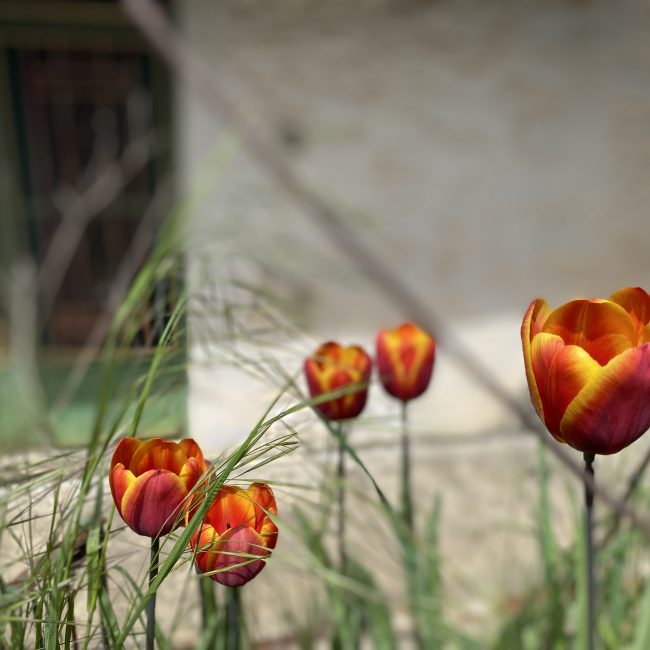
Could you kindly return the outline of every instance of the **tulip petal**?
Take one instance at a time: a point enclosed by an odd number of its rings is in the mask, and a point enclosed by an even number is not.
[[[181,440],[178,444],[183,450],[188,458],[196,458],[201,468],[202,473],[205,469],[205,463],[202,451],[194,439],[187,438]]]
[[[617,291],[610,296],[609,300],[620,305],[629,313],[636,324],[639,335],[640,343],[646,342],[650,341],[650,295],[638,286],[633,288],[627,288]]]
[[[197,559],[200,552],[208,549],[211,544],[218,538],[218,534],[210,524],[203,522],[201,526],[193,534],[190,540],[190,549],[197,549]],[[201,566],[202,570],[206,570],[204,566]]]
[[[629,350],[617,357],[595,374],[569,406],[560,424],[562,435],[568,444],[579,450],[599,454],[611,454],[617,452],[634,441],[650,427],[650,342],[640,347]]]
[[[343,347],[339,344],[333,341],[329,341],[319,346],[319,347],[310,359],[320,370],[330,365],[339,365],[343,351]]]
[[[579,347],[565,344],[559,336],[542,332],[533,338],[531,346],[531,358],[536,384],[543,407],[543,419],[550,432],[561,441],[560,422],[567,407],[590,379],[601,367],[589,354]]]
[[[277,509],[276,502],[272,490],[268,485],[260,483],[254,483],[249,486],[247,491],[251,499],[255,506],[255,512],[256,516],[254,528],[265,540],[265,545],[269,548],[274,548],[276,543],[278,530],[270,515],[277,515]]]
[[[601,365],[607,364],[611,359],[632,347],[636,346],[637,338],[636,329],[631,318],[624,308],[617,304],[606,300],[594,299],[590,300],[578,299],[566,303],[555,310],[549,315],[543,327],[544,332],[556,334],[562,338],[567,345],[576,345],[584,349]]]
[[[119,510],[125,522],[138,534],[153,537],[166,534],[173,530],[184,500],[187,496],[187,490],[184,482],[176,475],[169,471],[161,469],[150,470],[139,476],[128,487],[122,497]]]
[[[249,487],[246,492],[255,506],[256,514],[256,521],[255,525],[256,529],[261,520],[267,516],[267,513],[277,514],[277,508],[276,503],[272,489],[266,484],[257,482],[253,482]]]
[[[121,504],[125,493],[135,482],[136,478],[130,470],[125,469],[124,465],[120,463],[112,468],[109,475],[109,481],[114,501],[121,514]]]
[[[127,437],[122,439],[116,447],[112,459],[112,463],[115,464],[121,463],[127,468],[130,463],[131,459],[136,450],[141,446],[142,441],[134,437]]]
[[[354,375],[359,381],[368,380],[370,374],[372,362],[362,347],[353,345],[342,349],[342,354],[340,362],[340,366],[348,371],[354,370],[359,373]]]
[[[351,390],[356,384],[361,382],[361,377],[357,378],[353,378],[349,371],[345,371],[341,369],[337,369],[330,375],[329,382],[329,391],[335,391],[349,387],[351,391],[320,406],[329,408],[329,413],[328,417],[332,419],[344,419],[357,416],[363,409],[365,405],[367,397],[367,389],[364,385],[355,390]]]
[[[196,550],[195,556],[195,561],[202,573],[211,572],[216,554],[208,552],[219,537],[213,527],[204,523],[199,530],[194,533],[190,540],[190,547],[193,551]]]
[[[323,371],[322,366],[316,359],[310,358],[305,360],[304,369],[311,395],[319,395],[328,392],[327,377]]]
[[[170,471],[177,475],[181,472],[184,465],[187,459],[185,452],[181,446],[175,442],[157,438],[155,438],[142,443],[133,455],[129,468],[136,476],[143,474],[148,471],[154,469],[162,469]]]
[[[223,535],[227,530],[241,525],[254,526],[256,519],[255,506],[248,493],[239,487],[227,485],[220,489],[214,501],[206,514],[205,521],[214,527],[219,535]]]
[[[179,477],[185,484],[188,492],[194,487],[204,471],[196,458],[192,457],[183,465]]]
[[[531,359],[531,341],[541,330],[543,325],[551,311],[546,302],[541,299],[536,299],[529,306],[524,317],[521,328],[521,335],[525,368],[526,374],[531,400],[540,418],[544,419],[544,414],[543,407],[536,382]]]
[[[277,543],[278,535],[278,529],[274,522],[268,517],[267,517],[261,528],[259,532],[260,537],[264,540],[264,545],[271,550],[274,549]]]
[[[130,467],[131,460],[137,449],[141,446],[142,442],[136,438],[132,437],[128,437],[122,439],[116,447],[112,457],[109,473],[109,480],[112,490],[112,482],[113,468],[119,464],[126,468]]]
[[[221,584],[232,587],[238,587],[252,580],[264,567],[266,561],[251,559],[250,555],[265,557],[269,552],[262,537],[253,528],[246,526],[240,526],[229,530],[216,541],[207,553],[212,556],[208,563],[213,571],[218,570],[211,577]]]
[[[190,547],[193,549],[197,547],[199,549],[204,549],[218,538],[218,534],[210,524],[203,523],[200,530],[195,531],[190,541]]]

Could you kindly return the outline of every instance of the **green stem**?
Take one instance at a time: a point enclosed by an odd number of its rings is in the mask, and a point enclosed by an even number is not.
[[[39,599],[37,603],[34,608],[35,632],[35,647],[39,648],[44,647],[44,639],[42,622],[43,620],[43,600]]]
[[[199,592],[199,597],[201,605],[201,619],[203,632],[209,628],[211,622],[217,614],[217,608],[213,585],[214,585],[214,581],[210,579],[202,578],[197,581]],[[200,575],[200,572],[197,565],[196,573]]]
[[[155,621],[156,591],[151,596],[146,605],[146,615],[147,619],[146,630],[146,650],[154,650],[155,640]],[[149,572],[149,585],[150,589],[157,575],[159,558],[159,538],[154,536],[151,540],[150,565]]]
[[[404,522],[409,531],[413,531],[414,526],[413,513],[413,509],[411,493],[411,477],[410,446],[407,412],[407,402],[402,400],[401,407],[401,504],[402,514]]]
[[[425,644],[425,639],[432,641],[428,634],[429,626],[429,617],[423,614],[422,608],[418,601],[419,596],[423,594],[422,575],[420,570],[414,533],[414,524],[413,507],[411,493],[411,473],[410,440],[408,421],[407,402],[402,400],[400,413],[401,417],[401,456],[400,479],[400,510],[403,523],[405,527],[403,548],[405,565],[409,583],[409,592],[410,606],[413,623],[413,638],[415,647],[419,650],[426,650],[430,645]]]
[[[591,485],[585,482],[584,487],[585,511],[586,575],[586,617],[587,631],[586,629],[587,650],[594,650],[595,646],[595,606],[596,592],[594,570],[594,563],[593,522],[593,510],[594,494]],[[593,464],[595,456],[593,453],[584,452],[584,457],[585,465],[584,474],[594,480],[594,471]]]
[[[227,612],[227,623],[228,637],[227,650],[239,650],[241,641],[240,632],[240,597],[239,588],[235,587],[228,588],[229,594]]]
[[[346,476],[345,459],[345,447],[343,443],[344,430],[341,422],[339,428],[338,460],[337,467],[338,502],[337,521],[338,548],[339,554],[339,566],[342,573],[345,574],[347,567],[347,554],[345,542],[345,526],[346,522],[345,507],[345,480]]]

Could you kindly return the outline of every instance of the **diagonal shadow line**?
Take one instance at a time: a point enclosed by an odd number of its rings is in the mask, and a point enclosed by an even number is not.
[[[592,489],[594,495],[616,512],[619,516],[628,519],[650,540],[650,521],[640,515],[626,500],[616,497],[592,479],[564,448],[559,446],[532,415],[531,410],[525,407],[498,382],[487,367],[472,355],[433,312],[410,289],[363,240],[358,232],[347,226],[337,211],[298,177],[271,144],[260,133],[256,125],[249,120],[222,91],[213,72],[204,61],[197,57],[161,8],[150,0],[121,0],[121,4],[127,14],[161,58],[213,113],[230,126],[239,138],[243,149],[287,195],[291,197],[349,259],[352,265],[410,318],[432,333],[444,346],[445,350],[473,380],[517,416],[524,427],[533,433],[575,477]]]

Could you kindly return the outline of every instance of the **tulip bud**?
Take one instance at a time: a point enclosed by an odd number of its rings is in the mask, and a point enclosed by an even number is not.
[[[366,402],[372,362],[367,353],[359,346],[343,347],[335,342],[327,342],[320,346],[313,355],[305,361],[304,368],[311,396],[315,397],[350,387],[350,391],[340,396],[314,406],[329,420],[342,420],[358,416],[364,408]],[[357,390],[352,389],[358,384]]]
[[[196,563],[201,572],[208,573],[213,580],[230,587],[238,587],[253,579],[263,568],[277,541],[278,529],[269,515],[277,515],[277,509],[273,492],[267,484],[254,483],[246,490],[235,486],[227,485],[222,487],[205,515],[201,529],[194,534],[190,541],[190,547],[197,550],[195,558]]]
[[[631,444],[650,427],[650,296],[641,288],[627,288],[616,292],[608,299],[580,299],[571,301],[553,310],[541,299],[534,300],[525,314],[521,329],[524,359],[530,396],[537,413],[553,436],[580,451],[595,454],[613,454]]]
[[[395,329],[391,330],[381,330],[376,337],[376,361],[380,379],[386,391],[391,395],[405,402],[420,396],[428,387],[434,366],[436,347],[435,339],[425,331],[411,323],[405,323]]]
[[[158,438],[142,441],[132,437],[122,439],[116,448],[110,466],[109,481],[116,508],[127,525],[138,534],[154,538],[168,533],[176,527],[184,502],[206,468],[202,453],[196,442],[189,438],[177,443]]]

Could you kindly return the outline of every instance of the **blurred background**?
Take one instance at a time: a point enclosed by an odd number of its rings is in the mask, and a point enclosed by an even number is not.
[[[531,299],[541,294],[554,303],[579,295],[607,295],[619,287],[644,283],[648,270],[647,206],[650,202],[650,49],[647,2],[568,2],[384,1],[316,3],[286,0],[267,7],[253,1],[187,2],[166,4],[195,54],[208,64],[222,93],[267,137],[300,177],[341,211],[382,260],[446,321],[467,322],[474,328],[511,315],[514,327]],[[116,2],[4,1],[0,6],[1,71],[0,114],[3,304],[0,337],[4,351],[11,351],[11,304],[25,296],[20,283],[38,283],[34,333],[18,320],[13,334],[29,336],[46,353],[87,345],[93,331],[111,309],[110,291],[125,260],[134,274],[165,215],[230,127],[159,60]],[[319,338],[365,338],[404,317],[353,265],[247,155],[234,155],[215,177],[214,190],[192,218],[186,246],[192,255],[214,256],[214,246],[223,245],[216,265],[222,267],[224,249],[246,260],[256,286],[277,296],[288,317]],[[161,309],[145,324],[137,341],[144,347],[154,342],[166,304],[173,300],[174,283],[165,279],[151,298]],[[129,249],[146,216],[147,227],[137,251]]]
[[[157,3],[170,16],[194,56],[209,69],[218,97],[238,112],[296,177],[340,215],[343,222],[523,404],[528,404],[519,337],[521,318],[532,298],[543,296],[553,305],[578,296],[606,296],[622,286],[650,287],[650,74],[649,3],[641,0],[493,0],[383,0],[329,1],[184,0]],[[278,187],[265,162],[249,152],[243,134],[216,105],[168,68],[118,2],[91,0],[1,0],[0,11],[0,442],[4,450],[85,444],[93,429],[104,346],[118,343],[117,371],[126,390],[145,370],[180,301],[189,300],[182,333],[172,340],[173,359],[143,416],[141,434],[194,435],[206,449],[222,450],[243,440],[277,390],[264,376],[252,377],[247,359],[262,346],[298,375],[304,358],[324,339],[362,344],[372,351],[376,331],[408,319],[371,276],[364,275],[295,197]],[[442,550],[471,549],[478,539],[499,556],[500,583],[517,583],[521,574],[505,571],[511,557],[502,540],[484,535],[486,524],[508,514],[516,519],[522,481],[533,471],[523,458],[533,441],[523,440],[517,419],[472,380],[446,351],[442,339],[432,389],[412,406],[421,476],[430,493],[476,480],[477,457],[489,481],[478,489],[492,505],[472,527],[465,516],[474,509],[475,492],[451,495],[451,524]],[[357,434],[375,471],[391,474],[395,417],[393,406],[373,386],[366,423]],[[127,319],[111,325],[139,275],[162,249],[171,261],[157,267]],[[465,623],[489,620],[482,593],[462,610]],[[512,487],[507,493],[490,476]]]
[[[518,321],[531,299],[542,294],[553,304],[577,295],[607,295],[621,286],[644,284],[648,271],[647,207],[650,197],[650,42],[647,38],[648,4],[639,0],[615,3],[595,1],[511,2],[384,0],[321,3],[287,0],[268,6],[245,0],[208,3],[188,0],[165,4],[196,55],[207,63],[221,92],[269,140],[298,176],[344,215],[347,223],[444,321],[453,323],[499,371],[492,347],[516,350]],[[116,1],[6,0],[0,4],[0,191],[2,195],[2,308],[0,335],[6,376],[11,351],[25,363],[31,351],[53,371],[45,373],[45,402],[59,380],[55,365],[103,342],[120,291],[141,265],[165,217],[222,140],[236,136],[222,116],[173,75],[150,48]],[[276,186],[262,167],[235,148],[213,177],[213,190],[192,214],[184,245],[190,262],[212,258],[216,273],[241,273],[260,290],[274,295],[287,318],[315,337],[371,341],[375,330],[406,318],[340,251],[294,201]],[[180,278],[167,277],[157,287],[135,343],[145,347],[155,342]],[[498,333],[506,322],[511,334],[501,341]],[[35,282],[35,302],[24,290]]]
[[[401,278],[510,389],[525,394],[519,339],[521,317],[533,297],[544,296],[554,305],[578,296],[607,296],[619,287],[644,284],[649,272],[647,210],[650,200],[650,140],[645,135],[650,106],[650,42],[647,38],[649,6],[641,2],[506,2],[436,2],[279,2],[269,11],[256,2],[182,3],[176,13],[191,48],[209,65],[220,87],[270,140],[299,176],[344,215],[344,219],[394,274]],[[406,316],[354,267],[318,226],[244,156],[232,162],[193,228],[199,242],[229,240],[245,258],[258,261],[253,283],[283,300],[283,312],[318,340],[337,338],[372,346],[375,330],[400,323]],[[443,341],[434,390],[418,408],[425,410],[430,430],[465,431],[508,423],[507,416],[446,359]],[[226,126],[198,99],[182,87],[176,95],[179,171],[184,183],[195,173]]]

